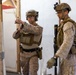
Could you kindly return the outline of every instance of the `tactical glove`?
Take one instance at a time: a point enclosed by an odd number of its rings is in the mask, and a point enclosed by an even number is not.
[[[52,58],[48,60],[47,64],[47,68],[49,68],[49,69],[53,67],[56,62],[56,58],[52,57]]]

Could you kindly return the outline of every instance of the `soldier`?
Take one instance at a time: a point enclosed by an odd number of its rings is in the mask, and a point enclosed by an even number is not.
[[[34,10],[28,10],[30,11],[26,12],[26,18],[28,22],[28,23],[21,21],[23,20],[18,19],[17,18],[15,22],[19,24],[21,24],[20,28],[17,29],[13,34],[13,38],[16,39],[20,38],[20,46],[21,50],[20,55],[20,61],[22,69],[23,75],[37,75],[38,67],[39,67],[38,62],[38,57],[39,57],[38,53],[42,51],[41,50],[39,47],[41,43],[42,34],[43,28],[36,23],[36,22],[38,19],[38,12]]]
[[[53,66],[56,62],[56,60],[54,59],[60,58],[60,70],[59,75],[76,75],[76,37],[75,22],[68,16],[70,15],[68,15],[71,10],[71,7],[66,3],[62,3],[60,4],[56,4],[54,8],[57,13],[58,16],[60,20],[61,21],[59,26],[58,29],[57,40],[58,50],[52,58],[48,60],[50,61],[47,62],[47,67],[50,68],[54,67]]]

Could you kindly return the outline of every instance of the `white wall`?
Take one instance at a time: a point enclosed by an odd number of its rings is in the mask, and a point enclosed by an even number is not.
[[[46,68],[46,64],[49,59],[53,56],[54,52],[53,46],[54,30],[54,24],[58,24],[58,18],[55,11],[54,12],[53,5],[59,0],[21,0],[21,19],[25,21],[26,19],[25,12],[31,9],[35,9],[35,10],[39,11],[38,25],[39,23],[43,28],[43,37],[41,46],[43,47],[43,60],[39,61],[40,65],[39,68],[40,66],[38,73],[38,75],[40,75],[40,73],[44,67],[44,69]],[[4,46],[5,52],[6,66],[10,68],[10,67],[12,68],[16,68],[16,61],[17,57],[16,50],[16,41],[12,38],[12,34],[15,30],[15,26],[14,22],[15,18],[14,14],[11,13],[10,15],[10,12],[8,16],[7,13],[4,12],[3,16],[4,15],[3,19],[4,21],[3,26],[4,24]],[[76,1],[74,0],[61,0],[61,2],[66,2],[71,5],[72,10],[69,15],[70,15],[72,19],[76,20],[76,16],[75,14],[76,10],[75,5],[76,5]],[[50,69],[47,69],[47,73],[52,73],[50,74],[54,75],[54,68]],[[11,10],[6,10],[9,11],[13,11]]]

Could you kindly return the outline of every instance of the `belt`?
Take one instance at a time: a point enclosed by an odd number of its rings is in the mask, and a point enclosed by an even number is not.
[[[33,52],[39,49],[39,48],[28,49],[24,49],[22,48],[23,51],[28,52]]]

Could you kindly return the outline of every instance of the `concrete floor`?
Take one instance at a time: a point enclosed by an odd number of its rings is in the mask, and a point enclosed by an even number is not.
[[[8,73],[5,74],[7,75],[20,75],[22,74],[12,73],[8,72]],[[51,74],[46,74],[49,75],[53,75]]]
[[[11,72],[6,72],[6,75],[22,75],[17,73]]]
[[[6,75],[22,75],[17,73],[11,72],[6,72]],[[45,74],[48,75],[53,75],[51,74]]]

